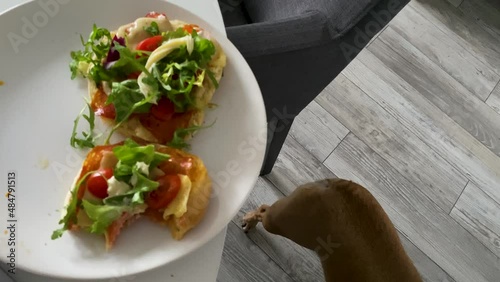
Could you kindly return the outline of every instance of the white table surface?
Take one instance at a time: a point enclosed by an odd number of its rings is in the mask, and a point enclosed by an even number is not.
[[[226,228],[223,231],[207,244],[195,252],[181,259],[166,266],[141,274],[128,277],[102,280],[108,282],[114,281],[119,282],[131,281],[142,282],[155,282],[159,281],[180,282],[212,282],[216,280],[223,250],[226,232]],[[221,32],[225,34],[221,11],[217,0],[169,0],[169,2],[179,5],[189,10],[210,23]],[[17,274],[12,276],[13,280],[0,271],[0,281],[4,282],[30,282],[34,281],[41,282],[61,282],[66,280],[56,280],[52,278],[44,278],[17,270]],[[17,5],[30,1],[26,0],[0,0],[0,14]],[[72,0],[75,1],[86,1],[84,0]],[[41,0],[46,2],[49,0]]]

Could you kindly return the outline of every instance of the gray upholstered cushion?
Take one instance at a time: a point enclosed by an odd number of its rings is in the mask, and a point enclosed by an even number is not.
[[[250,20],[242,2],[239,0],[218,0],[219,4],[223,17],[226,28],[227,27],[237,26],[242,25],[249,24]]]
[[[253,23],[274,21],[279,20],[283,20],[290,17],[299,16],[307,12],[319,11],[324,14],[325,18],[328,19],[328,26],[330,33],[334,36],[343,34],[353,26],[376,4],[381,0],[243,0],[247,12],[250,18]]]
[[[233,27],[228,30],[228,38],[236,44],[239,51],[243,54],[245,58],[276,54],[304,49],[324,44],[330,41],[330,34],[326,27],[327,25],[327,19],[320,13],[316,11],[311,11],[299,16],[292,16],[285,19],[280,19],[273,21],[254,23],[250,25],[242,25]]]

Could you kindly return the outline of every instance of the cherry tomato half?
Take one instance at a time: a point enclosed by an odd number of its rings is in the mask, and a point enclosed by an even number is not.
[[[177,195],[179,191],[181,186],[181,182],[180,177],[176,174],[168,174],[170,175],[165,175],[161,177],[157,180],[159,183],[159,187],[155,190],[149,193],[146,197],[145,201],[149,208],[155,209],[159,209],[166,208],[173,200]]]
[[[108,186],[107,179],[113,177],[113,169],[109,168],[105,168],[107,169],[101,169],[90,175],[88,179],[87,180],[87,188],[91,194],[92,193],[95,196],[102,199],[106,198],[108,195],[108,191],[107,193]]]
[[[166,16],[164,13],[152,12],[148,12],[150,13],[146,14],[146,17],[149,18],[157,18],[161,16],[167,17]]]
[[[163,41],[163,37],[162,35],[158,35],[146,39],[142,41],[136,46],[136,50],[146,51],[150,51],[151,52],[158,48]]]
[[[170,120],[174,114],[175,110],[175,108],[174,104],[171,100],[166,97],[162,97],[158,102],[158,104],[152,106],[150,111],[153,116],[160,120],[165,121]]]

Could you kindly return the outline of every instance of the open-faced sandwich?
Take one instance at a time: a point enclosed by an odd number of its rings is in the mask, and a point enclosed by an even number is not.
[[[72,61],[70,66],[73,78],[80,74],[89,80],[90,105],[95,114],[112,124],[113,128],[126,136],[152,143],[166,144],[172,140],[177,131],[178,135],[186,140],[191,137],[192,133],[202,125],[204,120],[204,111],[208,106],[222,76],[226,61],[226,57],[220,45],[208,32],[195,25],[176,20],[171,21],[163,14],[152,12],[132,23],[122,26],[115,31],[111,31],[95,26],[87,42],[82,41],[84,50],[71,53]]]
[[[121,144],[96,147],[89,152],[67,198],[67,203],[64,215],[60,222],[64,227],[53,232],[52,239],[60,238],[65,230],[78,230],[105,235],[107,250],[112,247],[122,228],[135,219],[143,215],[169,227],[173,238],[180,240],[186,233],[200,222],[208,205],[211,188],[211,182],[204,164],[198,157],[170,147],[158,145],[141,145],[128,139]]]

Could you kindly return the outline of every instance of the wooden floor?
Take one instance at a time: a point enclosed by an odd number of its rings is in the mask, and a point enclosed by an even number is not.
[[[269,204],[292,192],[294,188],[303,183],[334,176],[351,179],[367,187],[381,203],[399,231],[405,247],[425,281],[500,281],[500,1],[496,0],[413,0],[391,23],[298,117],[271,174],[259,180],[248,201],[229,227],[218,281],[322,281],[323,276],[319,261],[312,253],[287,240],[268,234],[260,227],[248,236],[239,229],[241,214],[265,203]]]

